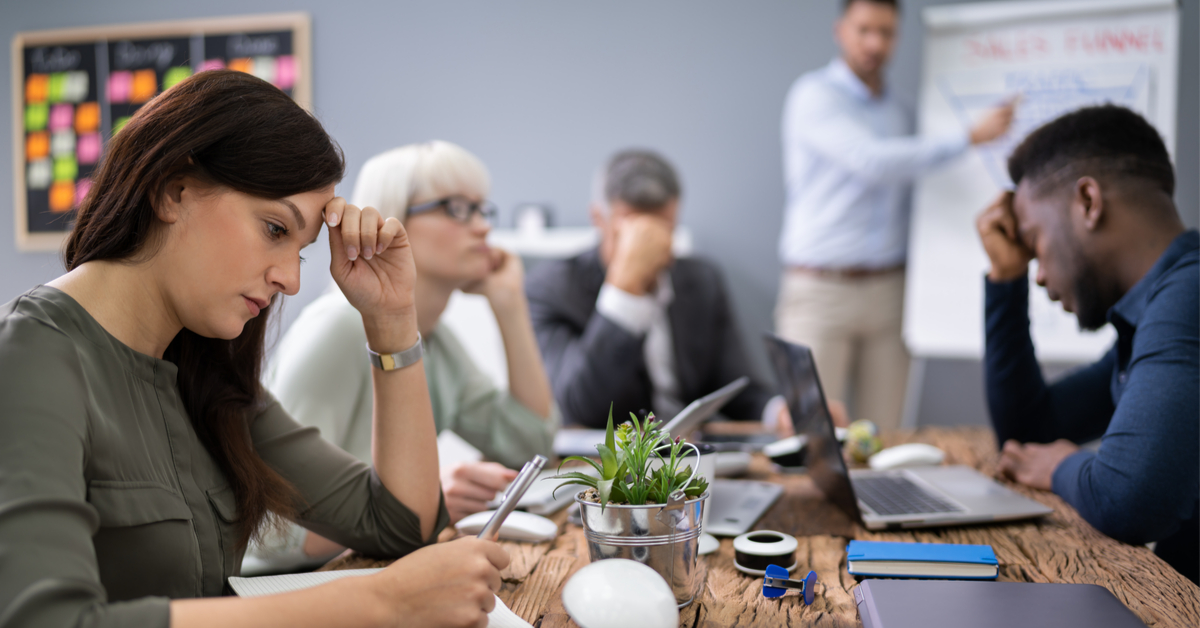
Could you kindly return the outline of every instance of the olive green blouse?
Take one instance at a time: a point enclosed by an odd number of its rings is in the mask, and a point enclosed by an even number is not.
[[[134,351],[106,332],[76,301],[57,289],[41,286],[0,307],[0,626],[169,626],[168,599],[223,595],[228,577],[237,575],[244,551],[236,547],[236,499],[222,471],[198,439],[181,401],[175,364]],[[400,556],[432,542],[449,521],[443,505],[433,537],[422,539],[418,517],[386,491],[373,469],[292,420],[269,395],[249,429],[260,456],[300,491],[298,523],[336,542],[370,554]]]

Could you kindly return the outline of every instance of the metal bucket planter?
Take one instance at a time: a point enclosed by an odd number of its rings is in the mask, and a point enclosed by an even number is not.
[[[634,506],[608,504],[602,510],[600,504],[584,500],[582,491],[574,497],[579,506],[591,561],[613,558],[631,559],[648,565],[661,575],[672,588],[680,608],[686,607],[693,601],[702,584],[697,573],[698,548],[704,503],[710,493],[688,500],[672,498],[667,504]]]

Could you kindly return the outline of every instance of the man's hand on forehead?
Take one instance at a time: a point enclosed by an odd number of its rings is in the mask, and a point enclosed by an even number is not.
[[[980,238],[991,263],[991,268],[988,274],[989,279],[995,282],[1005,282],[1014,280],[1027,275],[1029,261],[1033,258],[1033,254],[1021,236],[1014,207],[1014,192],[1007,191],[1002,194],[978,216],[976,223]]]

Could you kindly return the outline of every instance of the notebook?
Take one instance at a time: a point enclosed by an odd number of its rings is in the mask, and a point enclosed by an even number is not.
[[[853,590],[863,628],[1011,628],[1041,626],[1060,628],[1146,628],[1144,623],[1105,588],[1097,585],[939,580],[866,580]]]
[[[848,572],[857,576],[971,579],[995,579],[998,574],[998,562],[990,545],[972,545],[862,541],[854,540],[847,545]]]
[[[257,577],[251,578],[229,577],[229,585],[240,597],[252,597],[293,591],[312,587],[345,577],[369,575],[382,570],[378,569],[357,569]],[[496,596],[494,610],[488,614],[488,628],[533,628],[530,624],[514,613]]]

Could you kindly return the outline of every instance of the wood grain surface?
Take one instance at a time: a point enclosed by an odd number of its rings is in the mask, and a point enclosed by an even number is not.
[[[1086,583],[1104,586],[1151,627],[1200,627],[1200,589],[1144,547],[1122,544],[1098,532],[1055,494],[1010,484],[1013,489],[1055,509],[1053,514],[1037,520],[1001,525],[982,525],[899,532],[874,532],[865,530],[827,502],[807,476],[779,475],[765,458],[756,458],[747,477],[776,481],[785,486],[785,494],[755,528],[778,530],[798,536],[798,573],[816,570],[819,580],[813,605],[805,607],[795,591],[775,600],[761,597],[761,580],[741,574],[733,568],[732,539],[722,539],[719,551],[700,559],[705,585],[697,601],[681,612],[681,626],[691,628],[729,628],[751,626],[782,626],[861,627],[851,592],[858,582],[847,571],[844,546],[851,539],[992,545],[999,563],[999,581]],[[567,523],[565,510],[552,517],[562,529],[556,541],[538,544],[503,542],[513,561],[503,574],[504,585],[498,594],[514,612],[540,628],[576,627],[561,605],[561,588],[572,573],[589,563],[582,529]],[[991,476],[997,455],[991,430],[927,428],[918,431],[884,434],[885,447],[909,441],[933,444],[946,452],[946,464],[970,465]],[[322,570],[385,566],[390,561],[377,561],[350,553],[334,560]]]

